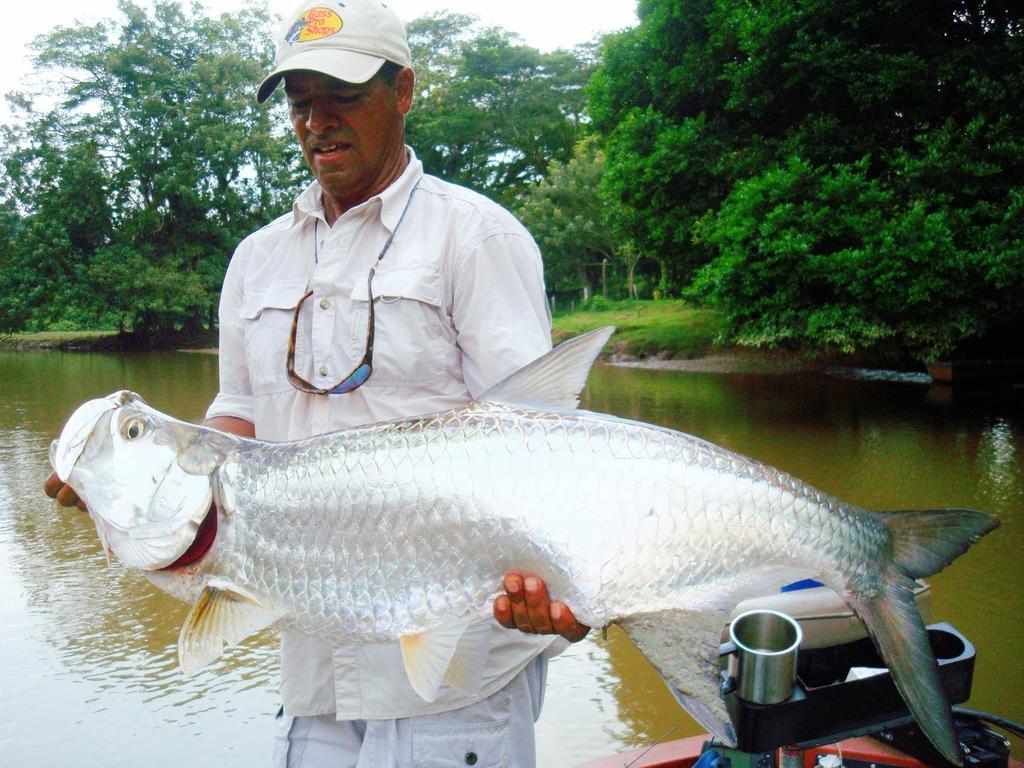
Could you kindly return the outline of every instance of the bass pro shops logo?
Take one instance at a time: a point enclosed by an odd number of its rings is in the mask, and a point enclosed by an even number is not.
[[[336,33],[341,30],[343,23],[339,15],[330,8],[322,7],[315,7],[302,14],[292,25],[285,37],[286,42],[290,44],[313,41],[327,37]]]

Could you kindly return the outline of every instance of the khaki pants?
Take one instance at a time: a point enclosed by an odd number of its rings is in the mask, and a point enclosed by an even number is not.
[[[293,718],[279,713],[273,760],[274,768],[485,768],[532,768],[536,765],[534,727],[542,706],[547,664],[538,656],[505,687],[488,698],[463,708],[439,714],[393,720],[337,721],[332,715]]]

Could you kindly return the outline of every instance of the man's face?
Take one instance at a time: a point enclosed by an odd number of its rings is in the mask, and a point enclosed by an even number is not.
[[[377,76],[362,84],[351,84],[312,72],[292,72],[285,77],[285,88],[293,127],[307,162],[323,190],[325,208],[337,215],[382,191],[404,168],[404,117],[411,104],[413,85],[412,70],[402,69],[390,85]]]

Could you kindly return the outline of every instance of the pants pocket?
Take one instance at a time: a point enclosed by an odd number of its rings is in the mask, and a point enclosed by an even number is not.
[[[419,725],[413,731],[412,738],[413,764],[417,768],[502,768],[508,764],[510,752],[510,718],[502,720],[469,724],[453,724]]]

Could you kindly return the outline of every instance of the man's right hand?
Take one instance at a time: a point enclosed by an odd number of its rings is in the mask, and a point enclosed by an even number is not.
[[[75,491],[68,485],[61,481],[56,472],[52,472],[46,480],[44,484],[44,491],[48,497],[55,499],[61,506],[69,507],[77,507],[83,511],[88,511],[85,502],[80,499]]]

